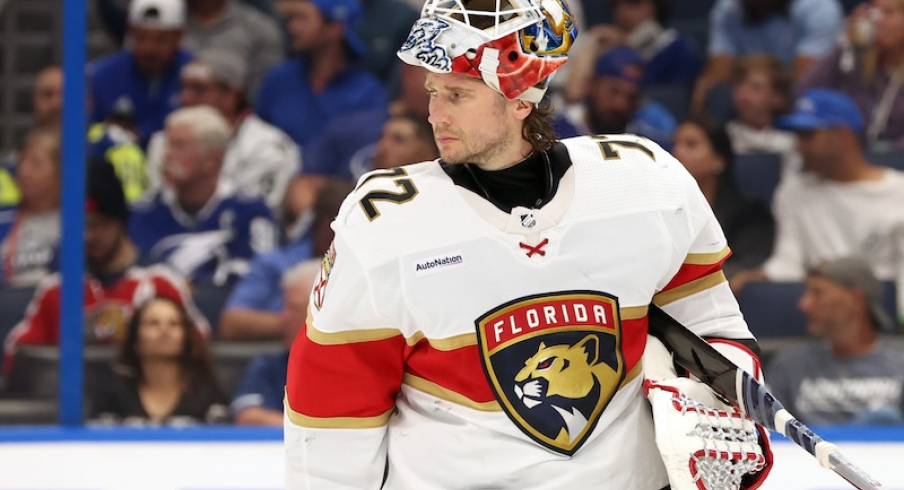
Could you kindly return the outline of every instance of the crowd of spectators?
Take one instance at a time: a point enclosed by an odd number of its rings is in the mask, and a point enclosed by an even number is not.
[[[108,378],[88,394],[88,416],[101,423],[221,423],[280,425],[287,350],[255,358],[234,393],[217,383],[210,342],[288,344],[305,319],[308,296],[332,237],[329,222],[363,173],[439,158],[430,127],[423,69],[401,63],[395,56],[417,14],[417,1],[387,0],[97,0],[102,22],[120,50],[91,61],[88,70],[88,196],[86,207],[85,339],[117,349]],[[876,154],[898,154],[893,166],[904,167],[904,0],[730,0],[710,0],[709,18],[686,19],[686,0],[604,0],[605,19],[579,20],[582,30],[564,78],[553,83],[548,102],[558,109],[553,122],[560,136],[628,132],[643,135],[671,151],[697,180],[734,249],[723,269],[737,295],[752,281],[796,281],[808,283],[801,307],[810,319],[810,331],[832,345],[775,358],[782,371],[811,357],[828,366],[834,357],[872,359],[864,376],[901,376],[891,347],[876,341],[875,333],[897,331],[897,321],[875,323],[872,279],[897,283],[899,312],[904,304],[904,173],[872,161]],[[0,288],[34,287],[34,297],[4,341],[4,375],[14,372],[17,350],[24,345],[56,345],[59,340],[59,295],[62,69],[54,64],[36,75],[33,100],[34,127],[0,167]],[[763,201],[748,193],[736,170],[744,158],[777,154],[782,167],[774,201]],[[820,318],[824,291],[837,286],[852,298],[837,319]],[[192,299],[199,288],[215,288],[224,300],[212,325]],[[790,381],[776,388],[800,408],[808,400]],[[861,342],[850,352],[838,356],[841,340],[851,341],[855,325]],[[689,20],[706,21],[706,33],[688,31]]]

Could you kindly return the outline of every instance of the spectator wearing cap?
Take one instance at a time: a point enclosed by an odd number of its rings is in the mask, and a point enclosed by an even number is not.
[[[207,49],[216,49],[228,52],[240,58],[246,67],[241,86],[248,89],[248,93],[254,93],[267,71],[283,59],[284,49],[281,32],[277,23],[256,9],[236,0],[187,0],[188,16],[182,46],[195,53]]]
[[[126,232],[130,215],[121,185],[111,164],[104,161],[92,161],[88,167],[88,183],[86,209],[85,247],[87,273],[84,280],[85,340],[89,344],[109,344],[123,340],[130,317],[137,307],[151,297],[164,296],[172,299],[185,307],[200,331],[209,336],[209,325],[193,303],[184,278],[162,266],[146,266],[147,262],[129,238]],[[13,359],[18,345],[57,345],[59,341],[60,297],[61,275],[54,273],[43,280],[26,310],[26,317],[8,334],[4,344],[4,370],[8,375],[13,366]]]
[[[795,131],[797,138],[797,148],[803,160],[803,174],[784,178],[775,193],[773,209],[777,227],[777,235],[773,253],[760,270],[738,273],[732,282],[733,289],[738,292],[748,280],[799,281],[805,279],[807,269],[826,261],[846,256],[866,257],[878,279],[898,281],[898,305],[904,305],[904,255],[904,172],[873,165],[865,159],[861,145],[864,122],[854,102],[842,93],[826,89],[810,89],[796,101],[793,112],[777,120],[776,127]]]
[[[594,75],[590,82],[588,93],[583,104],[575,104],[566,109],[564,121],[560,120],[557,129],[562,138],[579,134],[617,134],[629,132],[646,137],[669,149],[671,135],[677,125],[673,116],[660,104],[643,98],[642,87],[645,65],[643,58],[634,50],[626,46],[618,46],[606,52],[597,59],[594,68]]]
[[[234,187],[263,196],[274,215],[280,215],[289,181],[300,170],[301,160],[299,148],[285,133],[252,113],[246,100],[246,64],[241,57],[233,53],[217,49],[207,49],[197,53],[197,58],[183,68],[181,77],[182,81],[181,101],[183,107],[206,105],[214,108],[230,123],[233,132],[226,148],[219,179]],[[166,138],[164,132],[160,131],[152,137],[148,147],[148,173],[152,188],[160,187]]]
[[[276,239],[272,213],[259,194],[245,192],[220,179],[223,156],[234,130],[218,111],[210,106],[201,105],[178,109],[167,118],[162,173],[164,185],[134,204],[129,233],[138,248],[152,260],[166,263],[195,282],[227,285],[247,273],[250,261],[257,254],[267,252],[273,247]]]
[[[811,63],[830,52],[843,28],[843,10],[840,0],[717,0],[710,14],[708,57],[703,73],[696,82],[691,104],[692,113],[703,110],[707,95],[712,88],[730,79],[734,61],[741,57],[757,54],[767,54],[779,59],[792,70],[795,79],[800,79],[806,72]]]
[[[321,133],[328,123],[335,118],[357,111],[385,110],[387,103],[385,88],[378,78],[369,72],[354,65],[366,54],[366,47],[359,38],[355,30],[362,13],[361,5],[355,0],[283,0],[277,5],[286,17],[291,47],[295,56],[272,69],[265,78],[255,100],[255,109],[260,117],[283,130],[304,150],[307,144]]]
[[[191,60],[191,55],[180,47],[185,21],[185,0],[132,0],[129,10],[128,47],[118,52],[98,60],[89,67],[91,122],[103,122],[115,114],[131,118],[143,146],[152,134],[162,128],[166,116],[179,106],[180,70]]]
[[[779,351],[767,365],[765,371],[772,391],[788,409],[807,425],[870,424],[904,424],[904,350],[892,343],[880,341],[880,332],[892,332],[893,324],[883,305],[882,285],[875,277],[866,261],[852,257],[844,257],[820,264],[809,271],[806,281],[806,289],[799,302],[799,308],[806,314],[808,334],[817,339],[798,346]]]

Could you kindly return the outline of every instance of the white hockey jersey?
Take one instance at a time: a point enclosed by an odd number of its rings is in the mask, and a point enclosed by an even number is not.
[[[291,352],[286,398],[287,489],[380,489],[387,456],[389,461],[386,490],[514,489],[527,490],[582,489],[659,490],[669,483],[654,441],[651,413],[643,396],[641,355],[645,347],[648,305],[653,301],[699,334],[738,339],[752,339],[720,268],[729,251],[723,234],[696,183],[679,162],[649,140],[630,135],[580,137],[563,141],[572,162],[551,201],[540,209],[517,207],[508,214],[453,182],[436,161],[366,174],[341,208],[333,226],[336,236],[312,293],[309,317]]]

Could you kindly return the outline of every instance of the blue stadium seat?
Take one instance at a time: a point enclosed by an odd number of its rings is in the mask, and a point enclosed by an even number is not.
[[[893,150],[895,151],[881,152],[868,152],[866,155],[866,159],[872,163],[877,165],[884,166],[904,171],[904,150]]]
[[[867,3],[868,0],[840,0],[846,16],[848,14],[852,11],[859,5],[863,3]]]
[[[644,96],[661,104],[670,112],[677,122],[683,121],[687,116],[688,108],[690,100],[690,91],[688,87],[680,84],[655,84],[644,87]]]
[[[707,20],[716,0],[674,0],[671,16],[672,20]]]
[[[733,177],[740,190],[749,198],[757,200],[766,205],[771,206],[773,195],[781,177],[782,165],[780,154],[754,154],[736,156],[734,160]]]
[[[797,304],[805,289],[805,284],[801,282],[780,283],[776,282],[750,282],[744,286],[738,299],[742,312],[752,333],[758,337],[802,337],[807,335],[806,326],[807,321],[805,315],[798,309]]]
[[[11,329],[22,320],[26,308],[34,293],[34,288],[24,288],[0,287],[0,341],[6,338],[6,336]]]
[[[196,284],[193,288],[193,298],[196,305],[201,312],[208,321],[211,327],[211,332],[215,338],[218,327],[221,314],[232,290],[232,286],[217,286],[210,284]]]
[[[674,19],[669,22],[669,26],[675,29],[680,33],[687,36],[699,53],[703,53],[705,55],[708,51],[709,25],[708,21],[705,17],[701,19]]]

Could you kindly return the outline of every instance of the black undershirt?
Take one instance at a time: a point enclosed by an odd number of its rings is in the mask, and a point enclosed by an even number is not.
[[[442,168],[455,184],[465,188],[485,198],[501,210],[509,214],[514,207],[539,208],[549,202],[555,194],[560,180],[572,163],[563,144],[557,143],[547,152],[535,152],[524,160],[510,167],[494,171],[483,170],[473,164],[448,164],[441,162]]]

